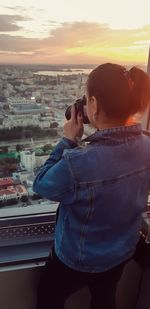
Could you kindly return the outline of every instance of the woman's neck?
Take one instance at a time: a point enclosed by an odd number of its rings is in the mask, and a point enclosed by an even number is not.
[[[98,130],[110,128],[114,127],[125,126],[133,125],[135,122],[136,121],[132,118],[129,119],[125,121],[102,121],[96,124],[96,127]]]

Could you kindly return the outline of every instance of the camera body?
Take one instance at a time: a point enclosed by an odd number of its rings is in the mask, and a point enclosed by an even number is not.
[[[75,113],[77,118],[77,114],[80,112],[81,113],[83,118],[83,122],[84,124],[88,124],[89,122],[89,120],[85,112],[84,106],[86,105],[86,96],[84,95],[83,97],[76,100],[74,104],[75,108]],[[71,117],[71,104],[66,110],[65,115],[65,116],[68,121]]]

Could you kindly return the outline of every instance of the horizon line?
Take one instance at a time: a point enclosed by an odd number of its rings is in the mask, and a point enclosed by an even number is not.
[[[0,62],[0,66],[3,65],[18,65],[16,66],[23,65],[31,66],[35,65],[52,66],[97,66],[104,63],[116,63],[117,65],[117,62],[113,61],[104,61],[106,62],[98,63],[81,63],[83,64],[79,63],[78,64],[72,63],[58,63],[60,64],[56,63],[22,63],[10,62],[6,63]],[[147,66],[147,63],[123,63],[122,61],[123,65],[129,66],[132,65],[143,66]]]

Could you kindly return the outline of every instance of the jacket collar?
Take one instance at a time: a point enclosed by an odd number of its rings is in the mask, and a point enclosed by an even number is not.
[[[126,142],[132,139],[132,140],[134,139],[142,133],[141,123],[132,124],[132,125],[124,126],[114,127],[106,129],[98,130],[93,134],[82,140],[82,142],[91,142],[89,143],[98,142],[103,142],[106,144],[115,143],[116,145],[116,143],[118,144]]]

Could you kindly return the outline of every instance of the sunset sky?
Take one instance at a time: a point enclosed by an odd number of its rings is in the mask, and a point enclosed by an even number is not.
[[[148,51],[150,44],[150,0],[83,0],[24,0],[0,0],[0,63],[17,63],[62,64],[83,64],[87,63],[92,64],[99,64],[108,61],[125,64],[147,64]]]

